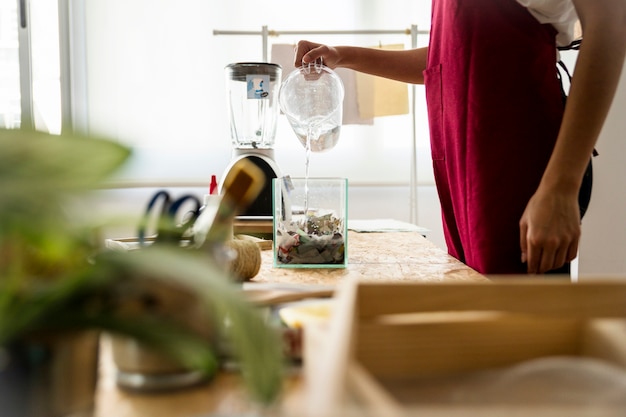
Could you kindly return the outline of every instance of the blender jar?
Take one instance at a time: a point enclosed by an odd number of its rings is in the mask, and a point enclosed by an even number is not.
[[[238,149],[273,149],[279,108],[277,102],[282,72],[280,65],[269,63],[249,63],[235,63],[227,65],[225,69],[228,93],[228,104],[232,145]]]

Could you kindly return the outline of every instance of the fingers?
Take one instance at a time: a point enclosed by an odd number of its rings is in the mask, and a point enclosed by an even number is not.
[[[305,41],[300,41],[296,47],[295,58],[295,62],[296,67],[311,64],[317,64],[321,65],[322,63],[329,68],[334,69],[338,66],[339,58],[338,50],[336,48],[321,44]]]
[[[572,261],[576,258],[578,251],[578,238],[576,237],[560,246],[557,250],[555,254],[552,266],[544,271],[545,272],[554,269],[560,268],[567,263]]]
[[[529,235],[528,230],[524,228],[526,231],[520,239],[522,246],[522,262],[527,262],[527,270],[529,274],[541,274],[562,267],[565,263],[570,262],[577,256],[578,246],[578,238],[574,236],[559,240],[554,237],[533,239]]]
[[[312,63],[323,54],[320,50],[316,51],[322,45],[304,40],[298,42],[295,50],[295,54],[294,65],[298,67],[304,64]]]
[[[563,246],[558,248],[554,254],[551,265],[547,265],[548,270],[547,268],[544,272],[562,267],[567,261],[567,256],[569,246]]]
[[[521,258],[521,262],[525,264],[528,260],[528,256],[527,249],[528,246],[527,241],[527,234],[528,228],[526,223],[523,219],[520,223],[520,238]]]
[[[526,255],[527,267],[527,272],[530,274],[535,274],[539,273],[540,264],[542,256],[542,252],[540,248],[534,245],[529,244],[526,250],[527,256]]]
[[[527,263],[527,273],[532,274],[539,274],[562,267],[565,263],[574,259],[577,253],[579,240],[581,232],[580,227],[580,215],[576,195],[540,192],[539,190],[530,200],[519,222],[521,259]]]

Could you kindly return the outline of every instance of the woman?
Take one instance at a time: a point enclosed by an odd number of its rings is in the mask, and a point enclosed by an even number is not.
[[[431,33],[429,47],[403,51],[393,51],[345,46],[332,47],[305,41],[298,42],[295,65],[311,63],[320,58],[331,68],[343,67],[410,83],[424,83],[428,107],[433,165],[442,211],[444,230],[449,253],[480,272],[487,274],[565,272],[577,254],[580,231],[579,191],[593,150],[616,90],[626,53],[626,0],[433,0]],[[584,35],[566,107],[562,98],[560,83],[556,75],[557,45],[572,41],[578,19]]]

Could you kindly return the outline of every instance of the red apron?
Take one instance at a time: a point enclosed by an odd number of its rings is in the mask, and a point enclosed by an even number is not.
[[[525,273],[526,267],[521,261],[519,221],[528,201],[535,191],[551,154],[558,132],[564,108],[555,68],[556,60],[555,30],[549,25],[542,25],[523,7],[514,0],[434,0],[427,70],[424,71],[434,172],[442,209],[444,232],[449,253],[481,273],[492,274]]]

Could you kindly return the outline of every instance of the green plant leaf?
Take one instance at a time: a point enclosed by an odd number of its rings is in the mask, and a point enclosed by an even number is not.
[[[110,140],[91,136],[69,135],[53,135],[31,130],[10,130],[0,129],[0,179],[24,181],[31,187],[33,182],[39,182],[41,189],[56,193],[60,191],[85,190],[98,185],[120,167],[130,154],[129,148]]]
[[[126,161],[130,155],[130,150],[126,147],[108,140],[74,135],[52,135],[32,130],[10,130],[0,129],[0,187],[2,197],[0,201],[0,225],[9,225],[17,221],[23,223],[28,220],[33,221],[44,213],[50,213],[61,208],[57,207],[70,195],[96,188]]]
[[[218,264],[212,254],[198,250],[185,250],[173,245],[128,252],[105,251],[92,258],[93,264],[85,262],[95,248],[88,238],[89,226],[68,218],[67,203],[71,198],[102,186],[104,181],[128,159],[131,150],[110,140],[72,135],[55,136],[28,130],[0,130],[0,345],[34,334],[72,330],[102,329],[132,337],[166,353],[183,364],[205,372],[213,372],[217,362],[211,343],[182,324],[147,314],[117,314],[115,298],[135,284],[139,286],[149,283],[177,284],[188,290],[202,302],[213,321],[224,325],[220,336],[225,337],[241,367],[249,391],[256,400],[268,404],[276,398],[282,387],[284,360],[281,341],[276,330],[266,323],[259,310],[246,301],[240,289]]]

